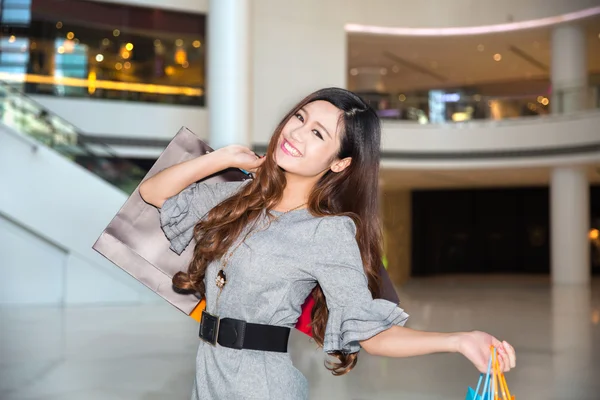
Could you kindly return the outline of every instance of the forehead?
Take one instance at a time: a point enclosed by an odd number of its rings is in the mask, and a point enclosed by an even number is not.
[[[338,126],[342,112],[342,111],[327,101],[319,100],[307,104],[304,108],[309,115],[310,119],[321,123],[329,132],[333,133],[338,131]]]

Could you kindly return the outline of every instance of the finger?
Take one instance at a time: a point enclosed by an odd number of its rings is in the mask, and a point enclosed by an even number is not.
[[[499,362],[500,366],[499,370],[503,372],[508,372],[510,369],[509,363],[506,355],[501,353],[499,357]]]
[[[504,340],[502,343],[502,347],[503,351],[506,355],[507,360],[510,366],[513,367],[516,360],[515,359],[514,349],[506,342]]]
[[[243,153],[253,156],[257,158],[259,158],[257,154],[249,148],[244,147],[242,150]]]
[[[509,360],[509,364],[511,368],[515,368],[516,366],[516,353],[514,349],[508,342],[504,341],[503,345],[506,350]]]
[[[498,348],[502,346],[502,342],[499,341],[496,337],[492,336],[492,345],[496,348]]]
[[[507,357],[505,349],[501,346],[496,348],[497,355],[499,362],[504,363],[506,363],[507,359]]]
[[[252,164],[249,170],[251,172],[256,172],[257,169],[264,163],[266,159],[265,158],[262,158],[255,160]]]

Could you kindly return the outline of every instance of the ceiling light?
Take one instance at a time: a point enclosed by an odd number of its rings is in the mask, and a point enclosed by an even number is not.
[[[68,38],[66,39],[72,40],[74,37],[75,36],[73,32],[68,32],[66,36]]]
[[[478,102],[481,100],[481,95],[477,94],[475,95],[474,96],[474,100]]]
[[[181,39],[177,39],[175,42],[176,46],[178,46],[178,47],[183,45],[183,40]]]
[[[542,103],[542,101],[544,98],[544,96],[538,96],[537,98],[537,102],[540,103]]]
[[[123,66],[122,63],[118,62],[115,65],[115,69],[120,70],[124,67]]]
[[[493,59],[496,61],[500,61],[502,58],[501,54],[497,53],[495,55],[494,53]]]
[[[400,67],[398,65],[394,65],[392,68],[392,70],[394,73],[398,73],[400,71]]]
[[[104,60],[104,56],[101,54],[97,54],[95,58],[97,62],[102,62]]]
[[[63,45],[65,53],[72,53],[74,49],[75,45],[74,46],[74,41],[69,40],[65,40],[63,43]]]
[[[479,44],[477,47],[477,49],[479,52],[483,52],[485,48],[483,44]]]
[[[350,71],[350,73],[353,77],[354,76],[358,75],[358,69],[354,68],[353,67]]]
[[[63,25],[64,24],[60,21],[59,20],[56,24],[56,28],[59,29],[61,29]]]
[[[129,69],[131,67],[131,63],[129,62],[125,62],[124,64],[124,68],[127,69]]]
[[[381,68],[380,71],[381,75],[386,75],[387,73],[387,69],[385,68]]]
[[[59,46],[57,49],[57,51],[59,54],[63,54],[65,52],[65,48],[63,46]]]
[[[127,43],[125,47],[127,49],[125,50],[132,51],[134,47],[135,46],[131,43]]]
[[[118,37],[120,34],[120,30],[118,29],[114,29],[113,32],[113,36]]]
[[[406,96],[404,94],[400,94],[398,97],[398,100],[402,102],[406,100]]]
[[[11,35],[9,39],[10,44],[11,43],[14,43],[16,39],[17,38],[13,35]]]
[[[199,40],[195,40],[196,41],[193,41],[192,45],[194,46],[192,47],[199,48],[201,46],[201,42]]]
[[[188,68],[189,67],[189,63],[188,61],[184,61],[182,64],[183,69],[184,68]]]
[[[102,45],[104,46],[108,46],[110,44],[110,40],[108,38],[104,38],[102,41]]]
[[[546,106],[549,104],[549,99],[547,98],[543,98],[545,99],[542,99],[541,103]]]
[[[551,26],[560,23],[565,23],[582,19],[600,14],[600,7],[596,6],[573,12],[560,15],[532,20],[505,23],[501,24],[464,27],[434,28],[403,28],[372,26],[353,24],[346,24],[345,27],[346,32],[366,33],[383,35],[406,36],[447,36],[470,35],[496,33],[513,31]]]

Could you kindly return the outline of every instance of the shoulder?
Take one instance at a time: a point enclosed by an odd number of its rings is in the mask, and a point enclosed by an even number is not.
[[[341,215],[339,216],[327,216],[318,218],[315,230],[315,239],[324,240],[328,242],[332,242],[350,240],[355,241],[357,229],[354,220],[348,216]]]

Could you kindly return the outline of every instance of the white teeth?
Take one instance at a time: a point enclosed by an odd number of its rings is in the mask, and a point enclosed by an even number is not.
[[[290,152],[293,156],[297,157],[301,156],[301,153],[291,146],[288,142],[284,142],[284,146],[287,151]]]

